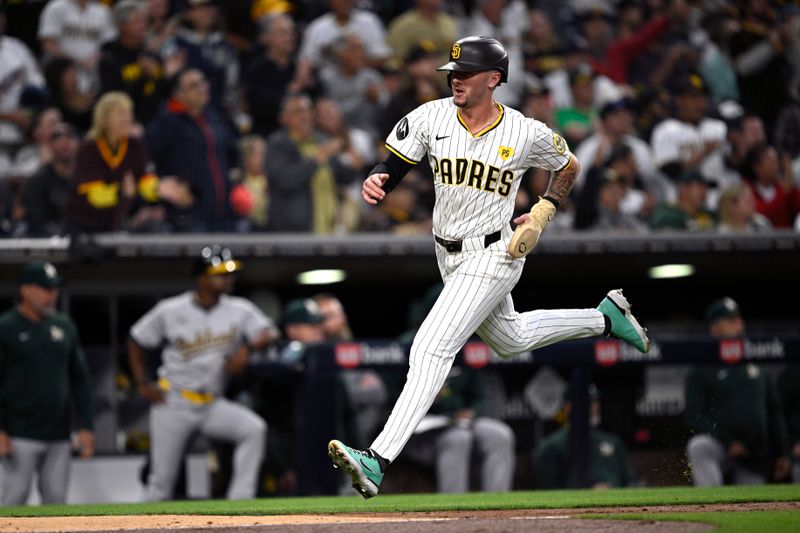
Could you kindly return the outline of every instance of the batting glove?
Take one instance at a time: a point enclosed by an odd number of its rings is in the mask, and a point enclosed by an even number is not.
[[[551,201],[540,197],[538,202],[531,208],[527,221],[517,226],[511,239],[508,245],[508,253],[515,258],[520,258],[524,257],[533,250],[537,243],[542,232],[552,219],[556,211],[556,205]]]

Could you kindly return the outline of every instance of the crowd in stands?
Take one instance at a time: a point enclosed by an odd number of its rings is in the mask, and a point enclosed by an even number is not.
[[[365,232],[430,233],[434,178],[426,164],[419,164],[387,199],[373,208],[360,200],[360,186],[369,169],[385,156],[384,138],[399,119],[422,102],[448,96],[446,77],[434,69],[446,61],[452,42],[467,34],[496,36],[509,51],[510,80],[496,91],[495,99],[547,124],[562,135],[583,165],[578,182],[554,223],[556,231],[593,230],[638,234],[662,230],[711,231],[734,234],[800,227],[800,7],[790,0],[479,0],[475,1],[413,0],[378,2],[371,0],[57,0],[25,2],[2,0],[0,11],[0,236],[33,237],[113,231],[146,232],[312,232],[318,234]],[[516,199],[520,213],[546,188],[548,174],[530,170]]]

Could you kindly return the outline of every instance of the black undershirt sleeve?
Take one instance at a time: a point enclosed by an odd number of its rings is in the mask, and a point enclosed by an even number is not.
[[[385,160],[374,167],[368,174],[383,173],[389,174],[389,178],[382,188],[387,193],[391,192],[414,165],[402,159],[395,154],[390,152]]]

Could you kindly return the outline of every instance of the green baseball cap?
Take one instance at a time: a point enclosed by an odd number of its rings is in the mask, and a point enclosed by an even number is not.
[[[19,281],[20,285],[27,284],[33,284],[48,288],[52,288],[61,286],[63,281],[54,265],[48,262],[38,261],[27,263],[21,272]]]
[[[730,318],[742,315],[739,306],[736,301],[729,297],[725,297],[712,302],[707,308],[705,316],[706,322],[710,324],[722,318]]]
[[[284,324],[319,324],[325,319],[317,303],[311,299],[296,299],[289,302],[286,306],[284,312]]]

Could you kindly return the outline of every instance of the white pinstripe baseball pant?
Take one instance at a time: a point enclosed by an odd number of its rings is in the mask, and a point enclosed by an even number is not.
[[[515,311],[510,293],[521,276],[525,260],[515,260],[508,255],[506,248],[512,232],[504,227],[502,239],[485,249],[483,237],[464,240],[461,253],[448,253],[442,246],[436,245],[437,262],[445,284],[443,290],[416,335],[411,348],[406,383],[382,431],[370,448],[390,462],[398,456],[422,418],[427,412],[447,377],[457,353],[475,332],[503,358],[561,341],[601,335],[605,327],[603,315],[595,309],[541,310],[519,313]]]

